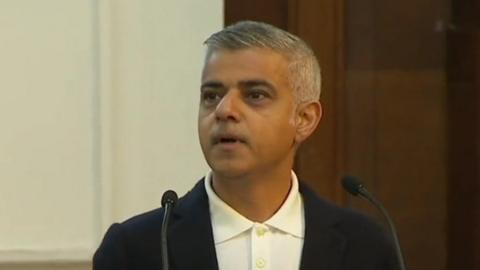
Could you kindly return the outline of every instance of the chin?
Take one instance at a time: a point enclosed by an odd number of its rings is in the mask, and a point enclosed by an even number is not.
[[[211,163],[210,166],[214,174],[225,178],[239,178],[246,175],[250,171],[246,166],[239,164],[225,164],[221,161],[219,165],[219,163],[213,164],[215,163]]]

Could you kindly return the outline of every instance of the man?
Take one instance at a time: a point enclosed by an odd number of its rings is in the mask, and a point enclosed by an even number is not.
[[[326,203],[299,181],[292,170],[295,154],[300,144],[311,135],[317,126],[322,114],[320,102],[320,69],[312,50],[298,37],[267,24],[246,21],[238,23],[212,35],[206,42],[207,50],[201,82],[198,126],[201,148],[212,171],[180,200],[173,211],[169,227],[169,256],[172,269],[219,269],[223,270],[262,269],[321,269],[366,270],[395,269],[394,256],[390,245],[379,228],[362,216]],[[94,257],[93,268],[97,270],[112,269],[161,269],[160,233],[164,209],[157,209],[111,226]]]

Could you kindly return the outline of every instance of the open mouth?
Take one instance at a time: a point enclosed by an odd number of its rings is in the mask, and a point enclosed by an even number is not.
[[[219,143],[234,143],[239,142],[239,140],[232,138],[221,138],[219,141]]]
[[[239,143],[243,143],[245,142],[241,139],[236,137],[225,136],[221,136],[214,139],[214,144],[232,144]]]

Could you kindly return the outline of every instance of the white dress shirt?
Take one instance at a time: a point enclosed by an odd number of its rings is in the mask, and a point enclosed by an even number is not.
[[[298,179],[292,170],[292,186],[286,199],[278,211],[269,219],[263,223],[254,222],[243,216],[219,198],[212,188],[211,183],[211,172],[205,177],[205,186],[208,197],[214,241],[219,269],[224,270],[290,270],[299,269],[304,239],[305,227],[303,201],[298,189]]]

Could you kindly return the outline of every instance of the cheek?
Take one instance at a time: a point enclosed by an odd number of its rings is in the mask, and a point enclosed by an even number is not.
[[[291,119],[290,115],[286,115],[280,119],[275,120],[277,121],[272,121],[265,126],[264,130],[260,133],[265,143],[275,150],[275,148],[290,147],[295,138],[295,120]]]
[[[198,124],[197,124],[199,140],[202,148],[204,148],[205,147],[209,137],[209,131],[208,124],[205,118],[199,118],[198,120]]]

